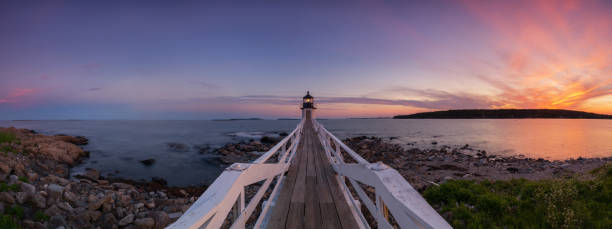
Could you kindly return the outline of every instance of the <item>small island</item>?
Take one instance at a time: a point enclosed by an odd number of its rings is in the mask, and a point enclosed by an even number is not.
[[[418,113],[407,115],[398,115],[393,117],[393,119],[512,119],[535,118],[544,118],[551,119],[549,118],[572,119],[612,119],[612,115],[599,114],[580,111],[557,109],[465,109],[463,110],[455,110],[439,111]]]

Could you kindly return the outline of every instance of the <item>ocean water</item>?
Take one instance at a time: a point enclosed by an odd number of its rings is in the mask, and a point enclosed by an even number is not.
[[[166,179],[170,185],[186,185],[209,184],[218,176],[223,169],[206,149],[213,149],[227,143],[258,139],[265,135],[276,136],[283,132],[293,131],[299,120],[237,120],[235,121],[0,121],[0,126],[31,129],[46,134],[56,134],[79,135],[87,137],[91,142],[83,148],[91,152],[89,159],[73,169],[74,174],[81,172],[88,168],[93,168],[101,171],[103,175],[147,180],[154,176]],[[415,147],[423,149],[438,148],[445,146],[462,147],[466,145],[475,150],[485,150],[490,154],[496,154],[505,156],[516,155],[554,160],[583,157],[605,157],[612,156],[612,120],[548,119],[477,119],[461,120],[455,119],[441,120],[343,119],[319,120],[330,131],[340,138],[366,135],[387,138],[408,148]],[[157,162],[148,168],[138,161],[154,158]]]

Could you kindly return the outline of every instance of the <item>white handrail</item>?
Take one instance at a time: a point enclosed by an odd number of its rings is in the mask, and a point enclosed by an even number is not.
[[[192,228],[218,228],[222,225],[233,207],[233,221],[230,227],[239,229],[244,228],[247,221],[257,206],[260,202],[269,186],[276,177],[277,179],[270,198],[271,199],[276,195],[277,191],[283,180],[283,175],[287,170],[292,159],[297,150],[303,129],[304,121],[303,119],[293,131],[268,151],[262,155],[252,163],[234,163],[223,172],[208,188],[198,199],[179,219],[167,228],[175,229]],[[261,181],[266,180],[246,207],[244,202],[245,196],[244,187]],[[260,215],[265,215],[271,204],[269,200],[262,207]],[[274,154],[278,154],[278,161],[275,163],[264,163],[270,159]],[[256,223],[256,228],[261,227],[263,217],[259,217]],[[292,144],[287,146],[290,139]]]
[[[394,169],[380,162],[374,163],[370,163],[360,156],[332,134],[319,123],[315,121],[314,124],[322,144],[333,168],[338,173],[341,187],[348,198],[347,202],[351,204],[353,209],[360,209],[361,204],[365,205],[370,214],[376,218],[378,228],[393,228],[385,211],[389,210],[397,223],[402,228],[452,228],[400,174]],[[361,187],[359,183],[374,187],[375,191],[375,203],[368,197],[366,193]],[[350,184],[359,198],[359,201],[354,200],[349,188],[343,178],[348,178]],[[343,149],[356,163],[345,163],[340,149]],[[365,218],[361,212],[356,212],[364,225],[368,225]],[[332,141],[336,147],[334,149],[331,145]]]

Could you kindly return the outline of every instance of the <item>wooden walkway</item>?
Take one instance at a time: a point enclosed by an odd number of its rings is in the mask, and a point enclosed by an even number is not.
[[[341,190],[335,173],[326,156],[322,145],[315,131],[311,120],[307,119],[304,125],[302,138],[294,159],[289,168],[285,182],[282,186],[277,200],[271,211],[271,216],[267,228],[348,228],[352,229],[359,227]]]

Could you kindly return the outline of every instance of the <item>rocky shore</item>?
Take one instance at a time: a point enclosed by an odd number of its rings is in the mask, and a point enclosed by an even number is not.
[[[87,144],[87,138],[61,135],[55,136],[41,135],[29,130],[10,128],[0,128],[0,216],[0,225],[5,228],[162,228],[174,221],[184,213],[203,191],[206,187],[189,187],[181,188],[167,187],[161,178],[151,182],[139,182],[121,179],[104,179],[97,170],[89,170],[83,175],[70,176],[70,168],[89,155],[77,145]]]
[[[180,217],[207,187],[168,187],[164,179],[154,178],[150,183],[117,178],[103,178],[97,170],[89,169],[85,174],[71,175],[70,168],[89,156],[78,145],[88,144],[87,138],[62,135],[52,136],[42,135],[29,130],[10,128],[0,128],[0,216],[0,225],[9,228],[163,228]],[[504,157],[489,155],[485,152],[473,149],[468,145],[458,148],[443,146],[438,149],[423,150],[392,143],[391,139],[361,136],[343,140],[345,144],[370,162],[381,161],[399,171],[417,190],[421,191],[432,185],[437,185],[453,179],[485,180],[505,180],[520,178],[534,180],[573,176],[589,178],[589,171],[609,163],[612,158],[582,158],[560,161],[515,157]],[[222,166],[238,162],[252,161],[271,148],[282,138],[282,134],[277,138],[267,137],[246,142],[230,143],[216,149],[206,148],[206,152],[217,156],[214,160]],[[258,189],[257,185],[247,187],[247,196],[252,196]]]
[[[541,159],[526,158],[521,156],[515,156],[505,157],[493,155],[489,155],[484,151],[471,149],[469,145],[458,148],[444,146],[439,149],[423,150],[415,148],[407,149],[402,145],[391,143],[390,139],[363,136],[345,139],[344,143],[365,159],[371,162],[381,161],[397,170],[416,189],[420,191],[431,185],[435,185],[450,179],[491,180],[508,180],[518,178],[524,178],[530,180],[548,179],[573,176],[589,178],[589,171],[602,166],[612,161],[612,157],[602,158],[581,158],[558,161],[552,161]]]

